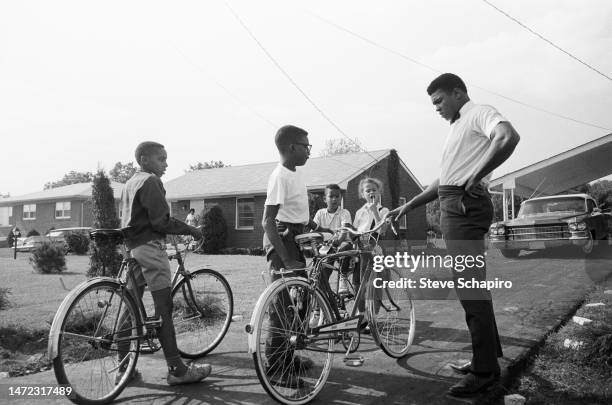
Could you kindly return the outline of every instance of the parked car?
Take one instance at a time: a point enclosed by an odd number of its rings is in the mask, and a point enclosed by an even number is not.
[[[70,251],[66,240],[66,236],[76,233],[82,233],[88,236],[92,228],[88,227],[73,227],[71,228],[64,228],[51,230],[45,236],[32,236],[24,238],[18,238],[17,245],[17,251],[25,252],[29,252],[46,242],[62,247],[66,253]]]
[[[498,248],[503,256],[508,258],[517,257],[521,250],[536,250],[566,246],[579,246],[584,254],[588,254],[592,251],[596,240],[608,239],[612,233],[612,215],[601,211],[594,199],[586,194],[570,194],[536,198],[530,199],[523,202],[515,219],[493,223],[489,231],[489,239],[492,246]]]

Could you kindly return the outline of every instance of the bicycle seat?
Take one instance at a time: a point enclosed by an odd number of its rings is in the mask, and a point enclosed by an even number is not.
[[[318,232],[309,232],[311,233],[306,233],[295,236],[294,240],[299,245],[311,243],[313,241],[317,242],[321,242],[329,240],[333,236],[329,233],[325,232],[322,233]]]
[[[115,229],[105,228],[100,229],[95,229],[89,233],[91,239],[95,241],[100,239],[107,240],[115,240],[121,242],[124,238],[124,233],[128,228]]]

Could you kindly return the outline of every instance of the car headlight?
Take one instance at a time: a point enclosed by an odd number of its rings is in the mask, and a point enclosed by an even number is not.
[[[587,226],[585,222],[575,222],[569,224],[569,229],[572,231],[582,231],[586,230]]]
[[[501,226],[497,229],[498,235],[504,235],[505,233],[505,227],[503,226]]]

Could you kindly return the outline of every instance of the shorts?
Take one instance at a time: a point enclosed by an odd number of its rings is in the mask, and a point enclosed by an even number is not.
[[[134,276],[138,286],[142,286],[146,282],[150,291],[155,291],[171,287],[171,274],[170,265],[165,248],[165,244],[159,240],[154,240],[142,245],[138,246],[130,251],[131,256],[137,261],[141,268],[134,269]]]

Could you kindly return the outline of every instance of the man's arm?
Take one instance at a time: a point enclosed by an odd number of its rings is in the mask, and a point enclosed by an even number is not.
[[[423,191],[405,204],[389,212],[384,218],[399,219],[403,215],[407,214],[411,210],[434,200],[439,197],[438,196],[439,179],[436,179]]]
[[[466,184],[465,189],[467,194],[473,197],[478,197],[471,192],[478,186],[481,180],[508,159],[512,154],[520,139],[520,137],[509,122],[504,121],[496,125],[491,135],[491,143],[485,154],[484,158]]]
[[[265,205],[262,222],[262,226],[270,242],[280,257],[286,269],[303,268],[304,264],[299,262],[290,256],[278,232],[276,225],[276,218],[280,205]]]

